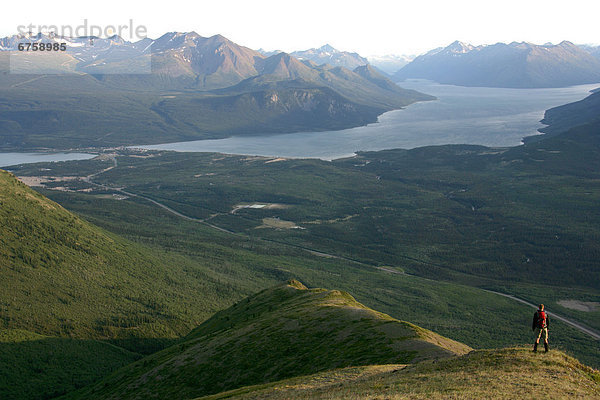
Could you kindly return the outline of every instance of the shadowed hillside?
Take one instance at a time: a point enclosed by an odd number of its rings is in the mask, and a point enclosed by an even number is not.
[[[140,358],[140,355],[101,341],[43,336],[19,329],[0,329],[0,398],[7,400],[25,399],[30,400],[53,398],[92,383],[115,370]]]

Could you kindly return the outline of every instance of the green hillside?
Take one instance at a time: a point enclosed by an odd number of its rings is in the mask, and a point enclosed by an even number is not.
[[[6,172],[0,170],[0,274],[0,329],[24,329],[41,334],[83,338],[129,338],[142,337],[173,338],[190,330],[189,303],[197,301],[191,292],[205,290],[205,283],[187,278],[181,270],[164,264],[168,260],[162,260],[149,255],[143,249],[86,222],[31,189]],[[210,309],[218,307],[208,295],[200,302]],[[196,307],[195,318],[200,319],[202,314]]]
[[[43,399],[50,393],[64,393],[99,379],[139,355],[126,352],[105,351],[95,339],[104,339],[133,351],[148,354],[173,342],[216,312],[249,294],[296,275],[312,286],[335,287],[350,291],[368,305],[435,330],[474,346],[519,343],[529,340],[526,332],[518,328],[531,314],[525,307],[506,299],[475,289],[397,274],[340,259],[322,257],[302,250],[220,232],[206,226],[174,216],[150,203],[135,198],[118,201],[108,194],[44,191],[108,231],[98,229],[24,186],[7,173],[2,173],[1,197],[2,271],[2,326],[11,336],[22,337],[22,328],[30,331],[35,340],[20,341],[2,346],[9,367],[0,367],[3,382],[0,398]],[[6,256],[19,248],[32,251],[34,255],[60,253],[65,257],[39,264]],[[70,163],[44,164],[71,174],[77,169],[88,175],[97,167],[104,168],[106,163],[96,160],[75,167]],[[577,355],[594,354],[586,350],[587,342],[581,334],[558,325],[553,329],[558,338],[577,338],[582,350]],[[100,254],[94,258],[85,253],[69,252],[67,242],[54,240],[55,233],[96,250]],[[145,309],[136,300],[144,296],[154,301],[154,308]],[[101,268],[103,273],[100,282],[86,277]],[[30,227],[16,235],[15,225]],[[493,316],[482,321],[479,314],[483,312]],[[66,356],[54,361],[58,349]],[[26,394],[9,397],[26,387]],[[127,279],[127,273],[136,275]]]
[[[184,399],[231,389],[245,385],[261,383],[340,367],[387,363],[410,363],[428,359],[441,359],[466,353],[472,349],[467,346],[413,325],[372,310],[355,301],[348,293],[335,290],[309,289],[297,281],[291,281],[286,284],[262,291],[217,314],[193,331],[179,344],[140,360],[92,386],[69,396],[68,398],[94,399],[115,398],[124,399],[169,398]]]
[[[424,362],[412,366],[396,365],[376,365],[335,370],[304,377],[294,378],[270,384],[246,387],[212,396],[201,398],[206,400],[229,399],[375,399],[532,399],[540,396],[555,399],[570,399],[575,398],[600,399],[600,372],[592,369],[559,351],[552,351],[547,354],[534,354],[524,348],[508,348],[499,350],[478,350],[463,356],[440,361]]]

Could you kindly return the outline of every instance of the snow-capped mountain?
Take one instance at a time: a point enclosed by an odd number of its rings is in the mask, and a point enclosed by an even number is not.
[[[149,53],[148,38],[135,43],[129,42],[116,35],[106,38],[101,38],[93,36],[85,37],[75,37],[59,36],[52,33],[38,33],[36,34],[20,34],[0,39],[0,51],[10,51],[12,55],[12,70],[16,73],[79,73],[83,72],[111,74],[122,73],[149,73],[151,64],[149,57],[144,66],[140,62],[132,63],[128,62]],[[28,46],[34,43],[64,45],[60,50],[51,53],[47,51],[52,57],[47,57],[46,61],[51,59],[56,62],[50,67],[40,59],[37,65],[35,56],[40,54],[41,50],[34,51]],[[62,60],[58,64],[56,60]]]
[[[267,57],[259,52],[237,44],[220,35],[203,37],[195,32],[169,32],[156,39],[144,39],[134,43],[126,41],[117,36],[106,38],[77,38],[55,37],[41,34],[24,37],[3,38],[0,43],[6,49],[13,50],[24,41],[51,42],[67,43],[67,51],[43,53],[49,58],[26,52],[14,51],[15,57],[11,57],[11,72],[17,64],[17,72],[33,74],[64,73],[87,74],[95,76],[94,82],[115,89],[154,90],[180,90],[184,89],[206,91],[217,90],[230,92],[269,89],[286,87],[319,88],[327,87],[340,95],[368,106],[384,109],[401,107],[413,101],[432,98],[413,91],[403,90],[371,67],[365,68],[367,60],[354,53],[341,52],[328,45],[304,52],[305,56],[324,57],[333,64],[325,64],[322,57],[319,63],[307,58],[301,60],[283,51]],[[338,64],[344,61],[362,65],[351,69]]]
[[[469,86],[510,87],[516,88],[559,87],[600,82],[600,61],[571,42],[564,41],[557,45],[548,44],[539,45],[523,42],[515,42],[508,44],[500,43],[484,46],[474,46],[457,41],[444,48],[435,49],[414,59],[411,63],[405,66],[394,75],[395,81],[402,81],[409,78],[429,79],[440,83]]]
[[[397,55],[392,54],[388,55],[384,55],[380,56],[376,55],[368,56],[367,59],[371,65],[388,74],[392,75],[400,69],[412,61],[416,56],[414,55]]]
[[[319,48],[314,48],[302,51],[296,51],[290,54],[300,60],[310,60],[318,65],[327,64],[334,66],[342,66],[351,70],[355,69],[357,67],[368,64],[368,60],[356,53],[340,51],[328,44],[327,44]]]

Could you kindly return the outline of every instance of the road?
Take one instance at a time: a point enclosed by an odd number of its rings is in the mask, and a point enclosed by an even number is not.
[[[47,75],[42,75],[28,80],[11,85],[11,88],[14,88],[19,86],[24,85],[28,83],[36,81],[43,78],[47,77]]]
[[[92,178],[111,170],[117,167],[118,165],[116,154],[112,154],[107,156],[109,158],[113,161],[113,165],[102,170],[82,178],[82,180],[97,187],[100,187],[107,190],[114,191],[127,196],[139,198],[147,201],[185,220],[201,223],[219,231],[231,234],[238,234],[228,230],[211,224],[204,220],[188,216],[177,211],[157,201],[147,197],[126,191],[122,189],[97,183],[92,180]]]

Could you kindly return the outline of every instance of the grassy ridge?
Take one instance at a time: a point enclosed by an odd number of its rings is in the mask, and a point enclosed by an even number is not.
[[[520,348],[509,348],[498,350],[478,350],[464,356],[436,362],[425,362],[408,367],[401,365],[383,365],[341,369],[304,377],[294,378],[275,383],[249,387],[202,398],[207,400],[230,399],[348,399],[374,398],[401,399],[471,399],[475,398],[498,399],[519,399],[534,398],[542,392],[555,399],[585,398],[590,399],[600,398],[600,373],[585,366],[561,352],[553,351],[548,354],[532,354],[529,350]]]
[[[92,386],[67,397],[84,399],[107,398],[133,399],[149,397],[172,398],[191,398],[204,394],[214,393],[249,384],[262,383],[339,367],[380,363],[406,363],[429,359],[440,359],[469,352],[469,347],[408,323],[399,321],[370,309],[357,302],[348,293],[335,290],[308,289],[296,280],[286,284],[262,291],[217,314],[193,331],[179,344],[134,363]]]

